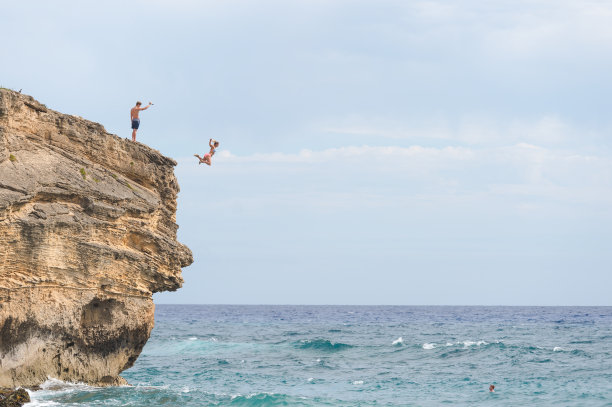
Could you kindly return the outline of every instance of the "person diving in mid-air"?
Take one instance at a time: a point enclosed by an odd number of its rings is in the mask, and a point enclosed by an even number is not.
[[[210,139],[209,142],[210,149],[209,153],[204,154],[204,155],[205,156],[201,157],[197,154],[193,155],[199,159],[199,164],[205,163],[206,164],[210,166],[211,164],[211,159],[219,145],[219,142],[213,139]]]

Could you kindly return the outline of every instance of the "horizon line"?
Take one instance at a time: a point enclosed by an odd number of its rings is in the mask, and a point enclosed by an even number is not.
[[[214,306],[322,306],[339,306],[344,307],[348,306],[361,307],[612,307],[612,305],[482,305],[472,304],[468,305],[438,304],[361,304],[279,304],[271,303],[273,304],[260,303],[258,304],[250,303],[180,303],[155,303],[155,305],[191,305]]]

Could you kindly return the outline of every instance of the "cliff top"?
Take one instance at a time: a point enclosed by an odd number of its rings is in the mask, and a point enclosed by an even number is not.
[[[114,134],[107,132],[102,124],[88,120],[80,116],[62,113],[49,108],[44,104],[40,102],[33,97],[29,95],[18,92],[11,89],[0,87],[0,121],[8,112],[1,101],[2,99],[9,98],[11,104],[14,109],[15,103],[19,103],[35,112],[48,114],[54,117],[61,117],[67,119],[72,123],[78,124],[95,132],[98,136],[107,137],[111,137],[119,141],[130,141]],[[146,154],[150,154],[156,162],[173,165],[177,164],[175,160],[162,154],[157,150],[142,143],[138,142],[132,142],[135,149],[140,150]]]

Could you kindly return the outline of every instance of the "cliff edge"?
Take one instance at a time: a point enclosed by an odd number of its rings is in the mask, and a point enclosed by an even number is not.
[[[49,377],[98,385],[114,385],[127,383],[118,374],[133,365],[150,335],[154,322],[153,292],[177,290],[182,285],[181,268],[193,263],[191,251],[176,240],[176,200],[179,187],[173,172],[175,161],[144,145],[107,133],[102,125],[48,109],[31,97],[0,88],[0,387],[33,386],[41,384]]]

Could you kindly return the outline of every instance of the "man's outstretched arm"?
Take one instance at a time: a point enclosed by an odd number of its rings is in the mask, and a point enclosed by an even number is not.
[[[139,110],[145,110],[149,108],[152,104],[150,101],[149,103],[146,107],[142,108],[139,108]]]

